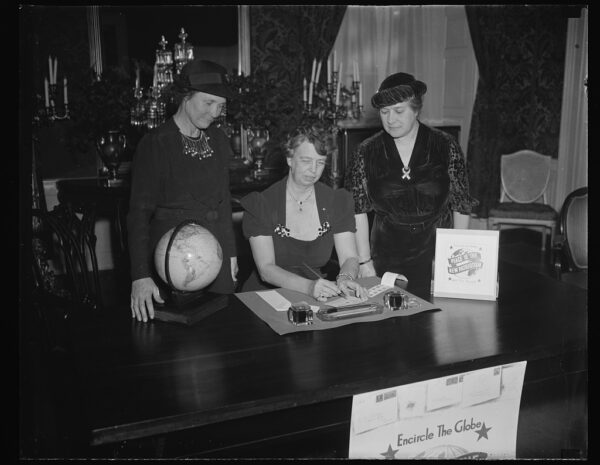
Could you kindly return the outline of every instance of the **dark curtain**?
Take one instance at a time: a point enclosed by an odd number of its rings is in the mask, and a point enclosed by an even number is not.
[[[285,158],[281,145],[285,137],[285,133],[299,123],[302,110],[303,77],[310,78],[313,59],[322,60],[321,76],[326,68],[326,60],[333,47],[346,9],[346,5],[322,6],[311,5],[305,6],[287,6],[250,6],[251,50],[251,72],[265,71],[277,86],[277,93],[271,100],[270,105],[275,115],[276,126],[272,132],[268,147],[266,166],[285,167]]]
[[[473,111],[468,146],[468,163],[471,194],[481,202],[474,210],[480,218],[488,218],[489,209],[498,202],[500,193],[500,156],[522,149],[529,149],[557,158],[558,150],[563,85],[567,24],[567,15],[564,7],[557,5],[521,6],[466,6],[466,14],[479,71],[479,79]]]

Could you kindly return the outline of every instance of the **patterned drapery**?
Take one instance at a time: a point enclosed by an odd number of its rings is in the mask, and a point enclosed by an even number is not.
[[[276,123],[267,147],[268,153],[265,163],[269,166],[278,167],[285,166],[285,158],[281,145],[287,131],[299,122],[302,111],[302,86],[304,77],[310,76],[313,58],[326,60],[331,51],[347,6],[318,6],[314,5],[296,6],[263,6],[250,6],[251,52],[251,72],[266,71],[277,87],[276,95],[272,97],[269,107],[273,110],[273,119]]]
[[[487,218],[490,209],[500,198],[500,156],[522,149],[529,149],[557,158],[564,72],[567,19],[561,6],[556,5],[520,6],[466,6],[468,22],[479,71],[479,78],[470,131],[468,146],[469,177],[471,194],[481,202],[475,211],[480,218]]]

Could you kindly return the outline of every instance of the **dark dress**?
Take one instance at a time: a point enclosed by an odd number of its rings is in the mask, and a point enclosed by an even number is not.
[[[138,144],[132,166],[132,184],[127,224],[132,280],[151,276],[159,287],[164,284],[154,270],[154,248],[164,234],[184,220],[193,219],[213,233],[221,245],[223,253],[223,263],[217,278],[206,290],[218,293],[232,293],[235,287],[231,277],[230,257],[236,256],[231,207],[231,197],[229,189],[229,163],[232,153],[228,138],[220,129],[211,126],[205,131],[214,152],[212,156],[202,159],[184,155],[180,131],[171,117],[164,124],[145,135]]]
[[[409,164],[410,174],[403,177],[403,165],[393,139],[387,132],[381,131],[360,144],[355,153],[345,182],[346,188],[353,193],[356,214],[374,212],[370,238],[371,254],[377,275],[381,276],[387,271],[404,274],[413,285],[428,286],[431,280],[432,264],[434,258],[436,228],[453,228],[452,210],[468,215],[476,201],[470,197],[465,163],[461,148],[453,137],[442,131],[419,123],[419,129]]]
[[[241,204],[244,209],[242,225],[245,238],[260,236],[272,236],[274,245],[275,261],[279,267],[309,279],[316,279],[306,266],[325,274],[324,268],[330,259],[334,245],[333,235],[342,232],[355,232],[355,224],[352,195],[344,189],[335,190],[320,182],[315,183],[315,196],[321,225],[318,232],[318,237],[311,241],[298,240],[290,236],[286,224],[286,177],[270,186],[262,192],[253,192],[241,199]],[[255,269],[242,288],[243,291],[274,288],[258,278],[258,274]]]

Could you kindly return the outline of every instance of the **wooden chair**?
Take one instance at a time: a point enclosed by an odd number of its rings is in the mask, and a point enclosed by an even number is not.
[[[542,250],[545,250],[547,232],[550,232],[550,244],[554,243],[555,228],[558,215],[555,209],[547,204],[546,193],[550,176],[550,157],[530,150],[521,150],[511,154],[501,155],[501,191],[500,202],[489,211],[488,229],[494,229],[501,230],[503,226],[514,227],[524,227],[542,231]]]
[[[559,233],[553,246],[553,260],[555,272],[558,279],[578,285],[587,289],[588,273],[588,187],[582,187],[571,192],[565,200],[561,209],[559,224]]]

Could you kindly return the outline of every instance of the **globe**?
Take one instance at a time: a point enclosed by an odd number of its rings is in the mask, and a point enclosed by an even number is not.
[[[223,259],[222,249],[218,241],[212,233],[200,225],[188,220],[173,228],[163,235],[155,248],[154,259],[155,266],[160,278],[174,290],[184,292],[193,292],[201,290],[211,284],[215,279],[220,271]],[[168,278],[167,275],[167,258],[168,260]]]

